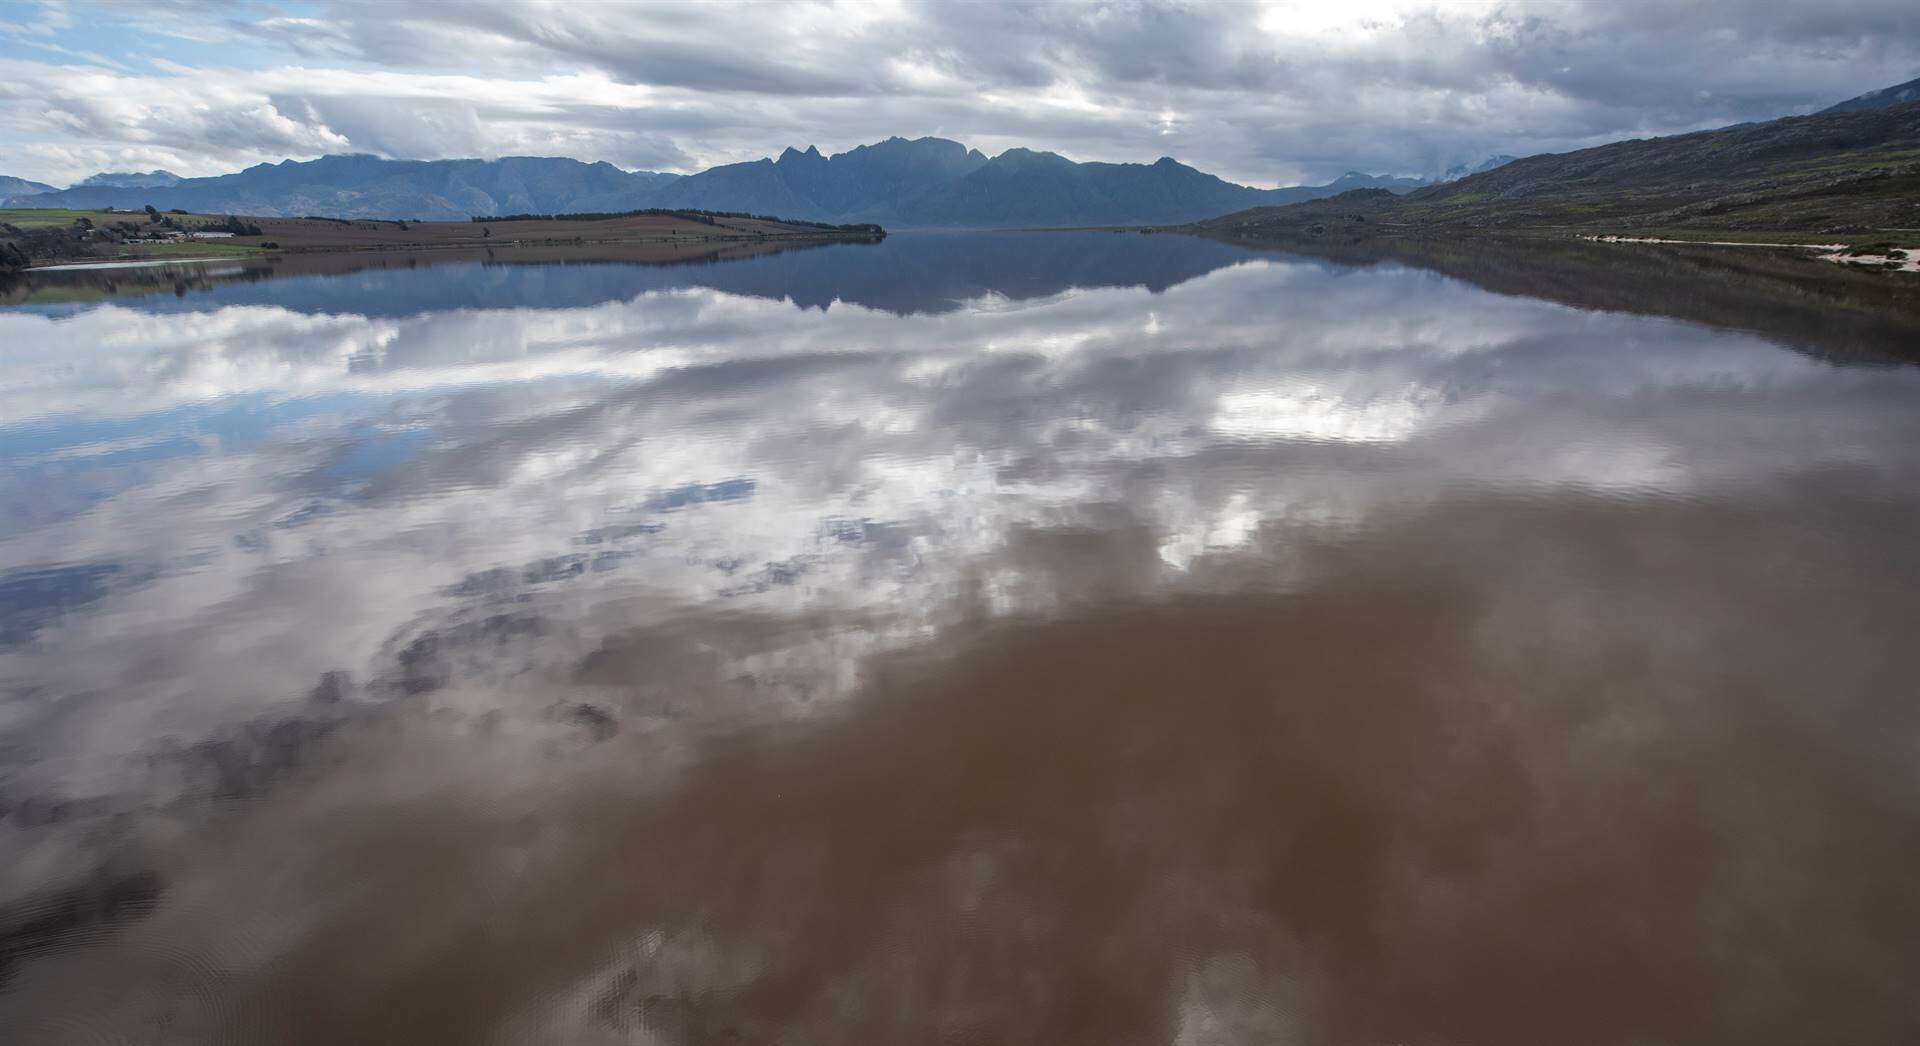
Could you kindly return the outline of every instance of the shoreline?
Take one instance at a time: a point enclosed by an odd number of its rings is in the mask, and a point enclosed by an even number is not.
[[[159,224],[117,212],[37,212],[27,208],[12,214],[0,209],[0,221],[19,229],[23,244],[37,234],[41,242],[29,252],[30,263],[9,272],[71,271],[73,266],[112,266],[254,260],[298,255],[456,250],[516,250],[569,247],[708,252],[755,244],[790,243],[874,242],[888,235],[881,227],[838,227],[773,218],[694,211],[570,217],[515,217],[462,221],[417,222],[387,219],[279,218],[244,217],[251,232],[204,245],[191,238],[191,230],[209,221],[202,215],[164,216]],[[63,243],[45,243],[49,232]]]
[[[51,272],[93,271],[161,267],[178,264],[201,264],[226,261],[242,261],[255,257],[269,257],[267,251],[259,255],[235,255],[231,254],[218,256],[167,258],[130,258],[66,262],[56,262],[44,265],[30,266],[17,271],[23,274]]]
[[[502,245],[497,248],[444,245],[430,249],[389,248],[231,254],[213,258],[188,258],[97,260],[0,272],[0,306],[142,295],[210,285],[233,279],[338,274],[369,270],[467,264],[509,266],[531,264],[674,266],[708,264],[866,242],[843,239],[805,239],[796,237],[758,240],[633,241],[594,245]]]
[[[108,258],[85,256],[63,258],[15,270],[24,273],[120,268],[155,267],[176,264],[204,264],[212,262],[246,262],[302,256],[469,251],[484,248],[490,250],[523,250],[537,248],[588,248],[599,247],[658,248],[715,248],[762,243],[853,243],[876,242],[877,237],[842,234],[790,234],[668,238],[545,238],[534,240],[501,239],[483,244],[407,241],[359,245],[264,248],[213,255],[162,257],[135,254]]]
[[[1489,243],[1579,243],[1684,248],[1760,248],[1775,251],[1805,251],[1803,259],[1861,273],[1920,273],[1920,229],[1878,229],[1841,235],[1793,229],[1746,230],[1730,229],[1655,229],[1621,232],[1596,231],[1590,226],[1471,226],[1382,222],[1348,216],[1346,220],[1327,218],[1291,226],[1249,228],[1245,223],[1233,226],[1198,223],[1177,226],[1116,228],[1112,231],[1198,235],[1233,242],[1283,247],[1292,244],[1348,244],[1387,239],[1416,243],[1437,239]]]
[[[1581,240],[1606,244],[1647,244],[1778,248],[1810,250],[1817,259],[1836,264],[1883,271],[1920,272],[1920,242],[1911,247],[1891,246],[1875,251],[1844,243],[1801,243],[1713,240],[1693,240],[1608,234],[1580,235]]]

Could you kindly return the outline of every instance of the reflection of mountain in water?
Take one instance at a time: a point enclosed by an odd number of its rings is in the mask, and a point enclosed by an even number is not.
[[[1229,266],[1260,258],[1311,259],[1344,269],[1390,263],[1430,270],[1500,293],[1543,299],[1590,310],[1671,317],[1722,328],[1752,331],[1822,357],[1838,360],[1912,360],[1894,347],[1920,343],[1920,280],[1849,270],[1789,251],[1701,246],[1599,244],[1570,239],[1304,238],[1240,243],[1189,236],[1083,232],[1019,233],[899,234],[877,244],[752,245],[690,253],[617,247],[301,255],[244,265],[35,273],[12,293],[31,310],[61,314],[82,310],[109,296],[149,313],[201,312],[234,305],[270,306],[300,313],[395,318],[461,310],[584,308],[662,291],[697,288],[826,310],[841,302],[903,315],[948,313],[985,296],[1034,301],[1075,288],[1141,287],[1156,293]]]
[[[149,312],[198,311],[232,305],[269,305],[304,313],[340,313],[392,317],[458,309],[577,308],[678,288],[704,288],[745,296],[790,300],[802,307],[823,309],[841,301],[902,315],[953,311],[963,302],[992,294],[1018,300],[1042,298],[1076,287],[1141,286],[1155,292],[1257,256],[1243,248],[1201,238],[1107,233],[896,235],[878,244],[831,244],[734,259],[695,258],[675,263],[634,262],[589,251],[521,260],[504,252],[490,259],[444,253],[337,255],[325,273],[310,270],[327,259],[295,257],[277,266],[265,264],[175,284],[176,275],[147,270],[110,270],[39,275],[48,284],[104,286],[110,280],[120,294],[138,290],[145,279],[148,295],[126,303]],[[359,277],[342,278],[341,261]]]

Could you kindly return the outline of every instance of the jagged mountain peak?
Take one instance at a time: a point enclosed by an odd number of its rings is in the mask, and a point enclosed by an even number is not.
[[[965,152],[966,148],[963,144],[953,140],[930,136],[911,139],[899,136],[891,136],[879,142],[857,146],[848,152],[857,153],[865,152],[910,150],[919,151],[952,151]]]
[[[992,159],[993,163],[1041,161],[1065,163],[1073,163],[1064,157],[1050,151],[1036,150],[1023,147],[1014,147],[1003,151]]]

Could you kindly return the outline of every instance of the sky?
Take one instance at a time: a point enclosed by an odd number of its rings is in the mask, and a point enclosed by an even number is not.
[[[895,135],[952,137],[991,155],[1012,147],[1052,150],[1076,160],[1149,162],[1166,155],[1241,183],[1264,186],[1322,182],[1348,170],[1420,176],[1499,154],[1527,155],[1812,111],[1869,90],[1920,77],[1920,0],[1665,0],[1174,2],[926,3],[902,0],[755,3],[367,0],[328,2],[141,0],[0,0],[0,173],[64,185],[97,171],[165,168],[189,177],[224,173],[257,163],[351,151],[407,159],[557,154],[634,169],[689,172],[813,145],[831,153]]]

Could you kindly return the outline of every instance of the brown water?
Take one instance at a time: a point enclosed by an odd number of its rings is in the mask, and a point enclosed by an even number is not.
[[[248,270],[29,286],[0,318],[0,1036],[8,1043],[1316,1043],[1399,1044],[1904,1043],[1920,1038],[1920,544],[1920,370],[1901,364],[1899,289],[1851,283],[1756,299],[1719,259],[1676,271],[1676,254],[1302,258],[1179,237],[911,236],[687,268],[386,259],[336,272]]]

